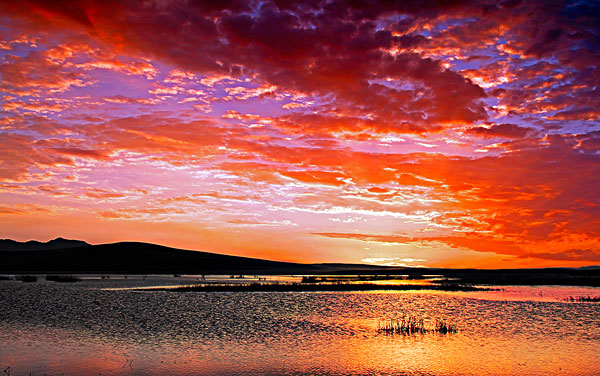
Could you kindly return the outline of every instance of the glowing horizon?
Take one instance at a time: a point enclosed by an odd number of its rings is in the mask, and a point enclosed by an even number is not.
[[[80,1],[25,1],[0,4],[0,229],[0,238],[46,241],[60,236],[95,243],[139,241],[211,252],[298,262],[361,262],[405,266],[498,268],[600,265],[600,99],[598,5],[584,2],[506,1],[464,1],[435,3],[358,1],[285,2],[281,1],[163,2]]]

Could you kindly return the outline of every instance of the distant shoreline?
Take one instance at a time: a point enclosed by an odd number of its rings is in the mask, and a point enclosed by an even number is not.
[[[486,291],[494,289],[492,288],[485,288],[459,284],[451,285],[438,284],[424,285],[392,285],[364,283],[363,284],[345,283],[323,284],[285,283],[252,283],[248,284],[206,284],[189,286],[134,288],[133,291],[161,291],[184,292],[323,292],[382,291],[398,291],[421,290],[450,291]]]
[[[410,280],[421,280],[433,275],[438,276],[450,285],[459,284],[469,286],[492,285],[552,285],[600,287],[600,267],[569,268],[515,269],[459,269],[392,267],[362,264],[327,263],[309,264],[276,261],[178,249],[148,243],[128,242],[94,245],[89,245],[84,242],[59,238],[47,243],[21,243],[4,239],[4,248],[0,248],[0,274],[16,275],[43,274],[150,275],[154,274],[171,275],[295,275],[317,276],[328,275],[399,277]]]
[[[232,271],[230,268],[227,273],[220,272],[214,273],[203,271],[196,273],[144,272],[120,270],[103,272],[99,271],[89,272],[81,272],[73,270],[63,271],[49,271],[37,270],[30,272],[0,270],[0,282],[4,280],[35,281],[37,277],[62,282],[78,282],[80,277],[96,276],[105,279],[133,276],[143,277],[152,275],[178,277],[188,275],[207,276],[229,276],[233,279],[241,280],[267,276],[291,276],[302,277],[328,283],[319,283],[315,285],[329,285],[333,282],[340,285],[361,285],[368,290],[374,290],[369,285],[376,285],[379,289],[400,290],[405,288],[396,285],[376,284],[369,283],[369,281],[402,280],[407,284],[401,286],[411,286],[417,289],[444,290],[450,291],[456,290],[458,285],[470,290],[471,286],[563,286],[600,287],[600,277],[597,272],[593,273],[574,273],[551,270],[540,270],[536,272],[530,272],[503,270],[428,270],[429,273],[420,275],[405,271],[386,273],[346,271],[331,271],[327,273],[311,270],[307,271],[287,270],[255,270],[249,273],[245,270]],[[427,285],[409,283],[409,281],[428,281],[432,283]],[[337,291],[343,291],[343,287],[336,287]],[[356,287],[348,287],[347,290],[356,290]],[[300,283],[304,286],[310,286],[310,283]],[[242,286],[249,283],[237,283]]]

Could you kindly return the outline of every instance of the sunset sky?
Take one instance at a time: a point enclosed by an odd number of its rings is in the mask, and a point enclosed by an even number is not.
[[[97,243],[133,240],[204,251],[299,262],[355,262],[391,265],[494,268],[598,265],[600,254],[600,2],[575,1],[271,1],[118,1],[110,0],[16,1],[0,3],[0,238],[46,241],[59,236]]]

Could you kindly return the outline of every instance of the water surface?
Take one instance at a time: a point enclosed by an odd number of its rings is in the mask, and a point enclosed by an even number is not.
[[[144,292],[119,289],[128,287],[185,284],[197,277],[174,278],[162,276],[144,278],[87,279],[71,284],[41,281],[34,283],[0,281],[0,365],[3,370],[10,366],[11,375],[63,374],[68,375],[142,375],[175,374],[218,375],[236,374],[309,375],[388,375],[596,375],[600,373],[600,305],[596,303],[568,303],[563,300],[568,296],[599,296],[600,289],[567,287],[507,287],[491,292],[448,292],[430,291],[314,293],[214,293]],[[377,332],[378,320],[400,317],[404,315],[419,316],[432,323],[438,318],[452,322],[461,330],[456,334],[388,335]]]

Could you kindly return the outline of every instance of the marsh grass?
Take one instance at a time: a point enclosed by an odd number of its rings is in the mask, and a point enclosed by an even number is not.
[[[301,282],[302,283],[338,283],[361,282],[375,281],[398,280],[404,280],[409,278],[407,276],[383,275],[356,275],[342,276],[344,275],[336,276],[316,276],[303,276]]]
[[[81,279],[78,277],[70,275],[47,275],[46,278],[47,281],[52,281],[62,283],[71,283],[80,281]]]
[[[566,301],[571,302],[600,302],[600,296],[570,296],[565,299]]]
[[[15,280],[22,281],[20,282],[28,283],[37,282],[38,277],[34,275],[20,275],[15,277]]]
[[[454,285],[450,286],[430,285],[390,285],[367,283],[349,283],[345,282],[325,283],[298,283],[294,282],[290,283],[269,282],[267,283],[211,283],[165,288],[161,287],[153,288],[144,288],[143,291],[147,291],[151,290],[158,291],[200,292],[308,292],[331,291],[335,292],[340,291],[378,291],[382,290],[387,291],[429,290],[456,291],[471,291],[482,290],[471,286]]]
[[[437,319],[436,318],[436,323],[435,325],[434,332],[443,334],[454,333],[458,332],[458,330],[456,326],[452,324],[450,324],[443,320]]]
[[[381,320],[378,321],[378,332],[390,335],[396,334],[405,335],[436,333],[443,334],[456,333],[458,330],[455,325],[450,324],[443,320],[436,319],[434,326],[426,325],[425,319],[414,316],[405,316],[399,319]]]

